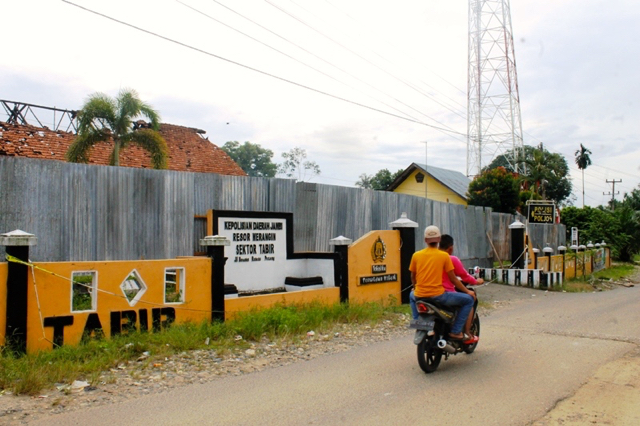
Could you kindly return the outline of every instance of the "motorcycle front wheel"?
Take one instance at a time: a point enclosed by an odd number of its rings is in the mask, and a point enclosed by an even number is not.
[[[437,347],[436,341],[437,341],[435,336],[431,336],[430,338],[426,338],[421,341],[417,347],[418,362],[421,369],[426,373],[432,373],[438,368],[443,354],[442,350]]]

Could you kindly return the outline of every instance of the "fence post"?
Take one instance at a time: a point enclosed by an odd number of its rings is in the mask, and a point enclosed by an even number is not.
[[[566,252],[567,248],[564,246],[560,245],[557,249],[560,255],[561,253],[562,257],[562,279],[564,283],[565,275],[565,264],[566,260],[565,255],[566,257]]]
[[[540,250],[538,248],[534,248],[532,249],[533,255],[533,269],[537,269],[537,263]]]
[[[594,259],[593,254],[594,244],[591,242],[593,241],[589,241],[587,245],[587,249],[590,253],[590,263],[591,271],[593,274],[594,270]]]
[[[226,237],[217,235],[215,236],[208,236],[200,240],[200,245],[206,247],[207,252],[207,256],[211,258],[212,263],[211,284],[211,320],[219,320],[224,322],[225,318],[225,264],[227,259],[224,255],[224,247],[230,245],[230,241]]]
[[[523,251],[525,247],[524,242],[525,228],[525,224],[517,220],[508,226],[511,231],[511,264],[513,268],[520,269],[524,269],[524,255]]]
[[[334,263],[335,285],[340,287],[340,302],[348,302],[349,298],[348,255],[348,248],[352,241],[352,240],[343,236],[339,236],[330,240],[330,245],[334,246],[334,252],[337,254]]]
[[[411,277],[409,273],[409,268],[412,256],[416,250],[415,249],[415,229],[420,225],[417,223],[407,218],[407,214],[403,212],[400,218],[390,223],[393,230],[397,230],[400,232],[401,250],[401,266],[400,270],[401,284],[401,303],[406,304],[410,302],[409,298],[412,288]]]
[[[607,268],[611,267],[610,250],[607,246],[606,242],[603,240],[600,244],[603,249],[604,249],[605,253],[605,267]]]
[[[547,242],[547,246],[542,249],[544,250],[542,250],[544,254],[547,258],[548,259],[547,264],[547,272],[552,272],[551,265],[551,258],[553,254],[553,248],[548,245],[548,243]]]
[[[5,346],[20,354],[25,354],[27,350],[28,286],[28,266],[14,261],[8,261],[8,273],[6,285],[6,313]],[[37,244],[37,238],[33,235],[20,230],[16,230],[0,235],[0,245],[5,246],[7,256],[12,256],[21,261],[29,262],[29,247]]]

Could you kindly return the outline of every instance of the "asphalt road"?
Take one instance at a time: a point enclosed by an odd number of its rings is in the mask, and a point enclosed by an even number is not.
[[[454,356],[443,362],[437,372],[427,375],[418,368],[411,331],[404,337],[310,360],[246,375],[220,379],[204,385],[193,385],[112,405],[43,418],[36,424],[149,425],[207,424],[220,425],[337,425],[392,425],[396,424],[441,425],[527,425],[542,417],[559,401],[572,395],[602,366],[621,357],[640,344],[640,286],[590,294],[552,293],[523,289],[527,297],[482,318],[481,340],[475,354]]]

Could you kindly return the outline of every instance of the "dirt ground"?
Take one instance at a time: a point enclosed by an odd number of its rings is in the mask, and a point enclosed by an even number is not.
[[[640,425],[640,346],[625,356],[599,368],[591,378],[571,396],[558,402],[555,407],[542,418],[534,422],[531,426],[584,425],[598,425],[635,426]],[[636,273],[627,281],[634,285],[640,285],[640,268],[636,268]]]
[[[623,357],[599,368],[593,376],[572,395],[560,401],[542,418],[532,423],[531,426],[584,425],[600,425],[633,426],[640,425],[640,347],[638,347]],[[484,309],[484,314],[490,314],[491,310],[521,299],[531,297],[531,290],[522,292],[523,288],[498,285],[489,285],[478,290],[480,300],[488,302],[489,307]],[[640,285],[640,268],[636,268],[636,273],[625,281],[625,285]],[[612,285],[603,287],[607,289],[616,286]],[[482,307],[478,312],[483,313]]]
[[[593,377],[584,384],[574,395],[557,403],[555,407],[543,418],[533,423],[533,426],[568,425],[587,425],[591,424],[604,425],[610,425],[635,426],[640,424],[640,348],[636,348],[633,352],[598,369]]]
[[[110,373],[116,378],[108,383],[103,383],[91,392],[67,395],[53,389],[43,391],[43,395],[36,397],[16,396],[0,392],[0,424],[26,424],[42,416],[116,402],[124,398],[163,390],[191,383],[213,380],[218,376],[229,374],[239,375],[324,354],[347,350],[355,345],[380,339],[384,340],[398,333],[406,333],[406,325],[394,325],[389,322],[372,329],[347,329],[330,336],[315,336],[303,347],[296,346],[281,348],[269,342],[227,359],[212,358],[202,351],[180,354],[162,363],[167,365],[166,371],[161,374],[154,369],[140,370],[134,365]],[[531,426],[582,425],[640,425],[640,346],[623,357],[603,366],[571,396],[557,402],[556,406],[542,418],[534,422]],[[481,315],[491,315],[491,311],[508,305],[516,301],[532,297],[532,289],[499,285],[489,285],[478,289],[479,299],[484,302],[479,310]],[[640,267],[630,281],[640,286]]]

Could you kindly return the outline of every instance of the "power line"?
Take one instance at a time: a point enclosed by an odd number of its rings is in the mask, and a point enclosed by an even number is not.
[[[274,4],[269,0],[264,0],[264,1],[278,10],[304,25],[320,35],[341,47],[350,53],[354,55],[391,77],[405,85],[415,90],[413,86],[377,65],[358,53],[349,48],[320,31],[301,19],[279,6]],[[445,126],[446,125],[432,118],[430,118],[439,124]],[[462,134],[458,132],[452,131],[452,133],[457,133],[466,137],[466,134]],[[405,105],[417,112],[421,113],[420,111],[416,110],[410,106]]]
[[[232,30],[285,56],[290,59],[295,61],[331,79],[352,89],[354,89],[346,83],[286,53],[227,24],[179,0],[174,0],[178,3]],[[211,0],[214,2],[245,19],[276,36],[288,42],[330,65],[360,81],[379,91],[375,86],[369,84],[325,60],[283,37],[225,5],[215,0]],[[385,102],[375,98],[365,93],[358,89],[355,89],[364,95],[374,100],[379,102],[388,107],[414,120],[418,119],[397,108]],[[391,96],[381,91],[379,92],[390,97]],[[396,99],[392,97],[395,101],[401,102]],[[429,118],[427,114],[422,114]]]
[[[431,100],[442,107],[466,120],[466,111],[464,105],[458,104],[463,108],[463,112],[458,111],[449,105],[439,101],[433,96],[425,92],[415,84],[407,82],[406,80],[394,76],[398,81],[402,82],[409,87],[421,95]],[[292,3],[316,17],[318,16],[293,0],[288,0]],[[355,19],[329,2],[328,3],[356,23],[360,23]],[[392,62],[376,51],[371,51],[371,52],[389,64]],[[440,91],[420,80],[421,83],[439,92]],[[444,94],[442,95],[451,100],[453,103],[458,103]],[[348,34],[338,28],[344,34],[351,38]],[[387,42],[389,46],[396,48]]]
[[[438,104],[446,108],[450,111],[466,120],[466,112],[467,106],[460,103],[433,86],[421,80],[418,81],[427,87],[432,89],[456,105],[445,105],[438,100],[433,96],[423,92],[422,90],[417,87],[414,89],[424,96],[429,98]],[[419,62],[415,57],[405,51],[390,43],[386,39],[382,41],[406,57],[414,61]],[[458,87],[438,74],[432,71],[429,71],[434,75],[449,85],[457,91],[466,96],[466,91]],[[328,0],[324,1],[329,4],[338,11],[362,27],[359,21],[352,16],[336,6]],[[388,63],[393,63],[376,51],[373,51],[373,53]],[[459,111],[456,106],[461,108]],[[296,4],[293,0],[289,0]]]
[[[74,3],[68,0],[62,0],[63,2],[96,15],[128,27],[161,39],[192,50],[221,60],[261,74],[293,85],[320,94],[370,110],[435,129],[448,133],[460,135],[466,137],[466,134],[425,123],[421,121],[405,117],[367,105],[332,94],[273,74],[241,63],[204,50],[140,27]]]

